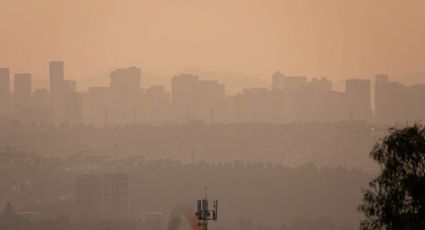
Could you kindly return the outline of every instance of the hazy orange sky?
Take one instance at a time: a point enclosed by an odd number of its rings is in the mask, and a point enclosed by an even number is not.
[[[0,0],[0,66],[10,67],[12,72],[32,72],[35,78],[47,78],[48,60],[64,60],[67,79],[76,79],[97,74],[115,67],[138,66],[144,71],[167,74],[173,74],[188,66],[195,66],[208,70],[227,70],[256,76],[267,80],[276,69],[285,73],[312,76],[327,76],[333,79],[344,79],[352,77],[371,77],[377,73],[399,74],[425,72],[425,0],[269,0],[175,0],[171,1],[147,0]]]

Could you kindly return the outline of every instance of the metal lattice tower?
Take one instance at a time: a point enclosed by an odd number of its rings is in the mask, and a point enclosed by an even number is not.
[[[202,230],[208,230],[208,222],[211,221],[217,221],[218,213],[218,202],[217,200],[213,200],[213,208],[209,210],[209,202],[207,198],[207,188],[205,188],[205,198],[197,201],[197,211],[195,214],[198,220]]]

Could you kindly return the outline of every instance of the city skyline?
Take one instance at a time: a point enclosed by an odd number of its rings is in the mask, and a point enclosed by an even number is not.
[[[0,0],[0,230],[9,230],[328,230],[425,229],[425,0],[151,0]]]
[[[154,72],[146,71],[143,66],[131,65],[109,68],[93,76],[84,77],[79,79],[72,79],[67,72],[71,70],[68,65],[61,67],[64,75],[59,78],[66,79],[67,84],[72,84],[67,87],[75,88],[76,91],[81,92],[87,91],[90,87],[106,87],[110,85],[110,74],[117,70],[134,67],[139,68],[142,79],[140,88],[145,90],[152,86],[163,85],[165,89],[171,91],[171,84],[173,76],[188,74],[197,76],[202,80],[207,80],[219,81],[227,86],[225,78],[228,74],[235,79],[230,79],[239,83],[244,81],[243,77],[252,77],[246,81],[244,87],[235,87],[231,91],[226,87],[225,95],[229,95],[241,93],[246,88],[268,88],[272,89],[273,79],[273,75],[277,73],[281,73],[287,76],[302,77],[309,81],[316,79],[326,79],[332,82],[332,90],[339,92],[346,92],[345,82],[351,79],[370,80],[371,84],[374,84],[376,76],[381,75],[389,76],[392,80],[407,86],[411,86],[425,84],[425,79],[419,78],[418,82],[410,79],[421,75],[422,73],[402,75],[407,77],[406,81],[399,80],[397,76],[385,72],[379,71],[369,76],[345,76],[337,80],[321,75],[308,75],[302,72],[293,73],[287,72],[281,69],[276,69],[270,70],[268,75],[263,78],[258,78],[252,75],[225,70],[211,70],[199,68],[195,66],[189,66],[180,70],[170,74],[166,74],[159,72]],[[11,94],[13,93],[15,81],[12,79],[17,75],[28,75],[31,77],[32,89],[32,93],[39,89],[45,89],[51,91],[50,84],[52,75],[47,64],[54,62],[61,63],[69,63],[61,59],[55,59],[46,62],[44,68],[47,74],[42,77],[35,77],[31,71],[23,72],[5,65],[0,65],[1,71],[7,71],[10,76],[9,86]],[[153,80],[156,76],[158,81]],[[148,79],[145,79],[146,75]]]
[[[425,84],[417,84],[409,86],[400,83],[383,74],[376,75],[374,83],[369,79],[345,79],[345,91],[336,91],[333,82],[326,78],[286,75],[278,71],[271,76],[268,87],[257,87],[253,86],[245,88],[235,94],[226,93],[226,85],[217,80],[205,80],[198,75],[187,73],[173,75],[169,90],[164,85],[144,86],[141,68],[136,67],[120,68],[111,71],[109,75],[110,82],[108,86],[93,86],[84,91],[77,91],[77,81],[68,79],[64,61],[49,61],[49,89],[32,88],[32,73],[23,73],[13,74],[9,68],[0,68],[0,76],[3,86],[0,90],[3,97],[0,104],[2,120],[15,119],[25,122],[58,124],[67,123],[73,124],[88,123],[100,125],[146,123],[154,124],[183,123],[194,121],[201,121],[209,123],[244,123],[249,122],[282,123],[306,121],[332,122],[343,121],[363,121],[377,123],[395,123],[421,120],[425,118],[425,112],[420,104],[425,98]],[[10,82],[14,82],[14,86],[9,88]]]

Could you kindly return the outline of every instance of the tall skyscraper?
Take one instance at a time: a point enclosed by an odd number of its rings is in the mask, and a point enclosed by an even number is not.
[[[59,124],[66,122],[65,99],[65,95],[66,91],[65,90],[64,69],[64,65],[63,61],[51,61],[49,64],[49,73],[50,95],[50,103],[52,114],[52,122]]]
[[[196,105],[195,103],[196,99],[196,95],[198,80],[198,76],[190,74],[181,74],[183,75],[173,76],[171,85],[172,91],[172,107],[174,119],[179,122],[187,122],[195,119],[196,109]]]
[[[125,91],[134,90],[139,90],[140,88],[141,74],[141,69],[133,66],[133,67],[126,68],[113,70],[110,76],[111,81],[110,86],[113,89],[117,89]]]
[[[0,117],[3,117],[8,115],[10,111],[10,82],[9,69],[7,68],[0,68]]]
[[[15,74],[14,83],[14,98],[15,112],[18,112],[24,108],[29,106],[30,104],[32,89],[32,79],[31,74],[27,73],[21,73],[19,74]]]
[[[110,86],[110,90],[108,112],[108,118],[110,122],[115,123],[135,123],[139,121],[139,117],[141,113],[139,106],[139,100],[142,96],[143,92],[140,87],[141,75],[141,69],[136,67],[131,67],[129,68],[117,69],[112,72],[110,76],[111,81]]]
[[[277,71],[272,75],[272,79],[271,90],[282,90],[283,86],[282,87],[283,81],[283,80],[285,77],[285,75],[279,71]]]
[[[380,74],[380,75],[375,76],[375,119],[380,122],[382,122],[387,119],[385,118],[387,113],[389,112],[386,97],[388,97],[388,76]]]
[[[423,104],[425,100],[425,84],[415,84],[417,85],[410,86],[409,89],[409,105],[408,109],[409,115],[408,120],[411,121],[418,121],[422,120],[422,122],[425,118],[425,108]]]
[[[366,121],[371,119],[371,108],[370,85],[370,80],[366,79],[350,79],[346,81],[346,90],[348,110],[348,115],[350,120],[366,120]]]
[[[282,90],[286,92],[294,92],[306,87],[307,83],[307,77],[303,76],[286,76],[278,71],[278,72],[274,73],[272,77],[272,82],[271,89],[274,90]]]
[[[223,115],[224,106],[223,105],[225,102],[225,89],[224,84],[217,83],[219,81],[207,80],[202,80],[197,83],[195,99],[196,99],[196,111],[195,118],[203,121],[208,123],[213,122],[217,122],[218,120],[222,119]]]
[[[408,86],[401,84],[397,82],[390,81],[386,75],[377,75],[375,79],[375,113],[376,121],[380,123],[386,123],[388,124],[396,122],[404,122],[408,120],[411,112],[409,106],[409,105],[413,103]]]
[[[167,122],[170,118],[170,103],[171,105],[170,98],[170,93],[166,91],[163,85],[158,85],[148,88],[145,92],[143,102],[144,107],[143,118],[143,122],[154,124],[158,124]]]
[[[62,93],[63,89],[64,79],[64,65],[63,61],[51,61],[49,64],[49,78],[50,90],[51,94],[53,94]]]

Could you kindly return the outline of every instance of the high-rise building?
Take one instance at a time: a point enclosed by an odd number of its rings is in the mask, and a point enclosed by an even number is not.
[[[172,106],[174,119],[178,122],[187,122],[195,120],[201,120],[205,122],[214,122],[224,119],[223,113],[225,100],[225,90],[224,85],[212,80],[199,80],[198,76],[190,74],[183,74],[172,77]]]
[[[103,203],[102,194],[102,177],[98,175],[94,175],[88,174],[90,175],[85,175],[77,177],[76,182],[76,204],[78,213],[80,219],[87,220],[94,220],[102,218],[102,201]]]
[[[76,200],[77,210],[81,219],[92,220],[101,219],[123,219],[128,218],[129,214],[128,184],[129,182],[127,174],[111,173],[102,175],[96,174],[88,174],[77,177],[76,182]]]
[[[225,89],[224,84],[217,83],[219,81],[209,80],[202,80],[197,83],[195,95],[195,100],[196,98],[195,105],[196,111],[195,118],[203,121],[208,123],[215,122],[222,120],[223,116],[225,93]]]
[[[8,115],[10,111],[10,82],[9,69],[7,68],[0,68],[0,118]]]
[[[317,79],[319,78],[313,78],[311,81],[307,82],[307,85],[310,91],[319,92],[323,93],[324,92],[328,92],[332,91],[332,82],[326,78],[322,77],[324,78]]]
[[[111,173],[113,174],[105,174],[103,180],[103,217],[107,219],[123,219],[128,218],[129,214],[129,210],[128,187],[129,179],[127,174]]]
[[[51,61],[49,64],[50,101],[50,105],[52,114],[52,118],[53,122],[58,124],[70,121],[69,109],[68,110],[70,98],[78,98],[75,96],[76,88],[76,81],[64,80],[64,65],[63,61]],[[77,100],[73,100],[71,104],[75,102]]]
[[[49,79],[50,89],[50,93],[55,94],[59,93],[63,93],[64,75],[64,65],[63,61],[51,61],[49,64]]]
[[[75,93],[77,89],[76,82],[77,81],[65,80],[64,79],[62,86],[63,93],[67,94],[68,93]]]
[[[410,97],[411,97],[409,89],[406,85],[401,84],[397,82],[389,81],[387,75],[377,75],[375,79],[375,117],[377,122],[389,124],[397,122],[404,122],[408,120],[410,116],[411,112],[409,106],[412,102]]]
[[[172,93],[171,91],[172,97],[172,107],[174,119],[178,122],[187,122],[196,119],[196,96],[198,80],[198,76],[190,74],[183,74],[181,75],[173,76],[171,85]]]
[[[143,92],[140,87],[141,77],[141,69],[136,67],[131,67],[129,68],[117,69],[113,71],[110,76],[111,81],[110,84],[110,90],[108,112],[108,120],[112,123],[135,123],[139,121],[141,114],[141,110],[139,102],[143,94]]]
[[[64,96],[65,119],[65,122],[69,124],[78,124],[82,122],[82,99],[80,94],[75,92],[73,93],[69,93]]]
[[[349,114],[350,109],[348,107],[347,103],[348,99],[347,98],[347,93],[332,91],[325,95],[325,99],[320,109],[324,110],[323,111],[323,120],[328,121],[344,121],[351,120],[351,118]]]
[[[48,107],[49,103],[49,91],[46,89],[36,89],[33,94],[32,97],[32,105],[35,107]]]
[[[109,123],[109,116],[108,118],[110,99],[109,101],[110,95],[110,87],[90,87],[88,90],[86,102],[87,106],[86,111],[86,121],[90,123],[96,124],[100,124],[105,125]]]
[[[238,95],[236,107],[239,109],[239,119],[235,120],[238,122],[266,122],[270,120],[271,103],[270,96],[270,90],[266,88],[250,88],[248,89],[244,89],[242,94]]]
[[[14,98],[15,112],[19,112],[23,109],[28,107],[30,105],[32,90],[32,79],[31,74],[27,73],[21,73],[19,74],[15,74],[14,83]]]
[[[415,84],[417,85],[410,86],[409,89],[409,99],[408,116],[408,120],[411,121],[421,121],[425,120],[425,108],[423,104],[425,100],[425,84]]]
[[[347,100],[346,102],[348,106],[348,112],[349,120],[360,120],[367,121],[371,119],[372,112],[371,111],[370,83],[370,80],[366,79],[350,79],[346,81],[346,90]]]
[[[46,89],[36,89],[33,93],[31,98],[31,102],[29,108],[25,109],[24,113],[19,114],[21,119],[24,121],[34,123],[40,123],[47,124],[51,123],[51,111],[49,105],[50,98],[49,95],[49,91]]]
[[[381,74],[376,76],[375,77],[375,119],[382,122],[382,121],[386,120],[385,116],[390,111],[386,111],[389,109],[387,103],[390,102],[386,99],[388,92],[387,93],[388,89],[388,76]]]
[[[301,89],[305,88],[307,84],[307,77],[303,76],[286,76],[278,71],[278,72],[274,73],[272,77],[272,84],[271,89],[274,90],[282,90],[289,93],[298,91]]]
[[[139,90],[140,88],[141,74],[141,69],[133,66],[133,67],[118,69],[114,70],[110,75],[111,82],[110,83],[110,88],[113,89],[121,90],[125,91],[132,90]]]
[[[166,91],[163,85],[157,85],[151,87],[146,90],[144,95],[143,102],[144,111],[143,114],[143,121],[147,123],[156,124],[166,123],[170,118],[170,103],[171,105],[170,97],[170,93]]]
[[[283,86],[283,80],[285,76],[284,74],[279,71],[277,71],[272,75],[272,79],[271,90],[282,90]]]
[[[306,87],[307,83],[307,77],[303,76],[285,76],[285,77],[283,80],[283,91],[288,92],[298,92]]]

